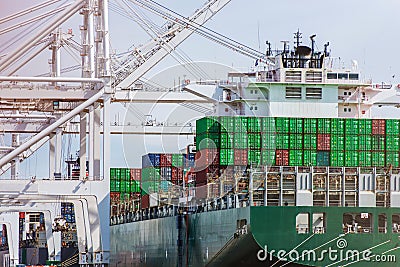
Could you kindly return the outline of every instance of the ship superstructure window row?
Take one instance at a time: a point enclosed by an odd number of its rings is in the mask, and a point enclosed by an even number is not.
[[[338,80],[336,79],[343,80],[350,80],[354,81],[359,80],[359,74],[357,73],[333,73],[329,72],[328,74],[327,72],[327,79],[330,80]]]

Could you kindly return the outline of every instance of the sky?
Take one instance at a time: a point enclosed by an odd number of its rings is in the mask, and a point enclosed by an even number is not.
[[[293,47],[293,33],[299,30],[303,33],[303,45],[310,45],[309,36],[316,34],[317,49],[323,49],[323,44],[329,41],[332,56],[338,57],[349,66],[352,60],[356,60],[364,78],[371,79],[376,83],[383,82],[397,84],[400,80],[400,54],[397,50],[400,43],[399,20],[400,1],[396,0],[373,1],[369,0],[345,0],[329,1],[307,0],[298,1],[292,0],[269,1],[263,0],[255,0],[249,1],[233,0],[211,19],[205,26],[251,47],[265,51],[265,41],[270,41],[273,49],[282,47],[281,41],[285,40],[290,41],[290,46]],[[194,34],[178,47],[179,54],[185,54],[193,61],[209,62],[218,65],[222,65],[239,69],[247,69],[254,65],[254,60],[246,57]],[[125,157],[125,152],[121,153],[121,147],[138,157],[146,151],[154,152],[157,148],[156,144],[175,144],[165,149],[169,152],[176,152],[186,141],[168,140],[159,141],[152,137],[146,137],[146,148],[136,149],[138,143],[144,141],[133,137],[113,138],[114,143],[110,165],[117,167],[140,167],[139,158]],[[145,42],[150,38],[136,23],[110,10],[110,27],[111,47],[113,52],[120,53]],[[174,84],[177,80],[191,75],[181,69],[166,75],[178,62],[171,57],[167,57],[146,74],[146,78],[165,76],[165,84]],[[197,1],[177,0],[173,1],[159,0],[159,3],[185,16],[189,16],[197,9],[206,1]],[[16,31],[0,35],[0,56],[19,46],[17,41],[8,48],[4,45],[16,37],[24,39],[34,34],[40,28],[24,31],[27,27],[21,27]],[[45,1],[31,0],[16,0],[12,1],[0,0],[0,18]],[[50,55],[47,49],[38,59],[20,70],[20,75],[35,75],[47,72],[49,69],[47,61]],[[80,16],[76,15],[61,27],[64,31],[71,28],[76,35],[76,40],[79,41],[79,27],[82,23]],[[48,148],[44,146],[34,160],[24,167],[26,175],[37,172],[37,158],[44,157]],[[77,61],[62,51],[63,67],[74,65]],[[119,107],[113,117],[130,115]],[[150,14],[145,13],[160,26],[163,22],[161,19]],[[0,23],[1,31],[16,22]],[[48,8],[50,9],[71,1],[61,1]],[[110,0],[110,7],[118,5],[117,0]],[[212,76],[225,75],[209,70]],[[66,137],[65,142],[69,140],[78,140],[78,138]]]

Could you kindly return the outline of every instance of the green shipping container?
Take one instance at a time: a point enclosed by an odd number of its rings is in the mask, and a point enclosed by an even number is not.
[[[386,135],[398,135],[400,130],[400,120],[394,119],[390,119],[386,120],[386,128],[385,126],[386,131]]]
[[[276,136],[276,149],[289,149],[289,135],[284,133],[279,134],[279,132]]]
[[[390,166],[390,165],[394,167],[399,167],[399,152],[397,151],[395,152],[386,152],[386,166]]]
[[[315,150],[303,150],[303,160],[304,166],[316,166],[317,164],[317,151]]]
[[[275,164],[275,150],[261,150],[261,164],[264,166],[271,166]]]
[[[303,119],[301,118],[290,118],[289,121],[289,132],[292,133],[296,133],[300,134],[303,133]]]
[[[305,150],[316,150],[317,148],[317,135],[315,134],[304,134],[303,138],[304,140],[303,144],[305,145],[303,146]]]
[[[359,126],[358,128],[359,123],[359,119],[346,119],[345,122],[345,131],[346,135],[355,135],[359,133]]]
[[[116,168],[110,168],[110,179],[116,179]]]
[[[258,166],[261,164],[261,152],[258,148],[258,150],[250,150],[252,149],[248,150],[248,163]]]
[[[271,117],[262,117],[261,122],[261,131],[264,133],[272,133],[276,132],[275,125],[275,118]]]
[[[234,117],[234,123],[235,127],[234,132],[237,133],[247,133],[247,127],[248,129],[247,122],[247,117]]]
[[[330,145],[331,150],[342,151],[344,151],[345,147],[345,141],[344,143],[345,138],[344,135],[331,134]]]
[[[366,150],[371,150],[372,146],[372,139],[371,135],[359,135],[359,150],[368,151]]]
[[[292,166],[303,166],[303,151],[301,150],[295,150],[291,149],[290,151],[289,149],[289,165]]]
[[[372,135],[372,150],[377,151],[383,151],[385,148],[385,136],[381,135]]]
[[[117,191],[116,183],[118,182],[115,180],[110,180],[110,191],[113,192],[117,192],[120,190],[118,189]]]
[[[221,132],[234,132],[235,130],[235,120],[234,122],[235,117],[220,117],[219,119],[221,130]]]
[[[363,167],[367,167],[371,166],[372,156],[372,155],[371,151],[360,151],[359,154],[359,166]]]
[[[220,145],[221,149],[225,149],[229,148],[229,149],[233,148],[233,133],[229,133],[231,132],[227,133],[221,133],[220,138]]]
[[[400,141],[400,137],[396,135],[387,135],[386,138],[386,150],[389,151],[399,151],[400,147],[399,145]]]
[[[303,132],[306,134],[313,134],[317,133],[317,119],[313,118],[304,118],[303,121],[304,125],[303,126]]]
[[[317,121],[317,125],[318,133],[325,133],[329,134],[331,132],[331,128],[330,119],[328,118],[318,118]]]
[[[344,163],[345,155],[344,151],[336,151],[332,150],[330,156],[330,162],[331,166],[336,167],[340,167],[344,166]]]
[[[303,149],[303,135],[301,134],[290,134],[289,137],[289,148],[292,149]]]
[[[358,125],[359,130],[359,134],[363,135],[367,135],[372,134],[372,120],[370,119],[360,119]]]
[[[242,133],[243,132],[235,132],[233,136],[234,143],[233,147],[239,149],[246,149],[248,144],[248,136],[246,132]]]
[[[121,180],[125,181],[129,181],[130,179],[130,169],[126,168],[121,168]]]
[[[130,181],[121,181],[120,187],[120,191],[118,192],[123,193],[129,193],[130,187]]]
[[[359,166],[359,155],[358,151],[346,151],[345,154],[345,166],[348,167],[355,167]]]
[[[257,117],[248,117],[247,120],[247,131],[250,133],[260,133],[261,131],[261,118]]]
[[[275,149],[276,147],[276,134],[274,133],[262,133],[261,136],[261,148],[264,149]]]
[[[173,154],[171,155],[171,159],[172,163],[171,161],[173,167],[180,167],[180,168],[184,166],[184,156],[181,154]]]
[[[220,152],[220,165],[234,165],[234,150],[232,149],[221,149]]]
[[[131,180],[130,183],[130,193],[140,193],[141,191],[140,185],[140,181]]]
[[[261,137],[259,133],[249,133],[248,136],[248,148],[251,149],[260,149],[261,147]]]
[[[381,167],[385,166],[385,153],[381,151],[382,152],[378,151],[379,152],[372,152],[372,159],[371,166],[374,166]]]
[[[358,150],[359,146],[359,136],[357,135],[346,135],[345,138],[345,150],[348,151],[354,151]]]
[[[276,117],[275,120],[276,126],[275,124],[276,132],[279,133],[288,133],[289,131],[289,118],[280,117]]]
[[[343,135],[345,132],[345,120],[341,118],[335,118],[331,119],[331,133],[334,134]]]

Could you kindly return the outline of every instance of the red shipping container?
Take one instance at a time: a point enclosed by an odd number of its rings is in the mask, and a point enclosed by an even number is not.
[[[239,166],[239,165],[243,166],[247,165],[248,161],[248,153],[247,149],[234,149],[234,164]]]
[[[289,151],[287,150],[276,150],[276,165],[279,166],[288,166],[289,164]]]
[[[178,180],[178,168],[176,167],[172,167],[171,170],[171,180]]]
[[[317,137],[317,150],[321,150],[326,151],[330,150],[330,134],[318,134]]]
[[[141,181],[141,169],[139,168],[132,168],[134,169],[130,169],[130,179],[133,180],[137,181]]]
[[[385,133],[385,120],[381,119],[373,119],[372,122],[372,134],[376,135],[381,134],[379,135],[384,135]]]
[[[168,167],[172,165],[172,154],[160,154],[160,166],[163,167]]]
[[[219,150],[217,149],[204,149],[200,151],[198,151],[196,152],[195,157],[195,166],[200,168],[204,168],[210,165],[219,165]]]
[[[178,180],[182,181],[183,179],[183,170],[179,168],[178,171],[177,175],[178,173]]]
[[[141,198],[141,208],[144,209],[149,208],[150,206],[150,202],[149,195],[143,195]]]
[[[118,203],[120,200],[120,193],[118,192],[110,192],[110,201],[113,205],[113,203]]]

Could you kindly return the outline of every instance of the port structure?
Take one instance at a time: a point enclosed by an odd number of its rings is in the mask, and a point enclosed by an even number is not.
[[[131,51],[123,61],[114,62],[110,50],[110,31],[108,23],[108,15],[109,9],[107,0],[76,0],[42,15],[41,17],[54,16],[45,23],[36,34],[27,37],[13,50],[3,56],[0,61],[0,96],[2,100],[0,106],[4,115],[0,118],[3,132],[11,135],[12,145],[1,147],[0,175],[11,169],[11,180],[7,178],[0,179],[1,220],[6,224],[11,235],[9,266],[18,266],[18,223],[14,222],[19,211],[44,211],[47,229],[52,219],[59,211],[52,210],[50,206],[62,201],[74,203],[76,217],[80,265],[108,266],[109,238],[109,174],[111,121],[110,117],[111,103],[127,101],[149,102],[156,97],[152,91],[140,97],[141,92],[134,92],[136,82],[149,70],[172,51],[198,28],[227,4],[230,0],[211,0],[183,21],[176,20],[169,25],[167,31],[139,50]],[[80,168],[78,180],[61,180],[62,135],[66,126],[71,125],[70,120],[78,118],[79,130],[69,132],[79,133],[80,148],[79,152]],[[48,179],[22,179],[19,175],[19,164],[35,152],[48,141],[50,145],[49,156],[50,165]],[[50,74],[45,77],[35,77],[19,75],[20,70],[47,48],[51,50]],[[80,73],[79,77],[66,77],[61,75],[61,48],[69,46],[78,51],[81,58]],[[81,44],[74,41],[72,29],[64,33],[59,27],[78,12],[84,21],[80,27]],[[52,4],[58,1],[48,1],[2,19],[2,23],[22,16],[30,12]],[[46,233],[50,259],[58,259],[58,245],[52,234]],[[157,97],[159,103],[178,103],[183,101],[181,96],[170,96],[164,99]],[[187,94],[186,98],[195,103],[205,103],[204,99]],[[22,141],[22,133],[36,134]],[[89,157],[89,176],[86,175],[86,157]],[[100,133],[103,134],[103,150],[100,152]],[[40,18],[39,16],[25,22],[27,24]],[[104,162],[101,176],[100,161]],[[9,27],[2,34],[13,28]]]

